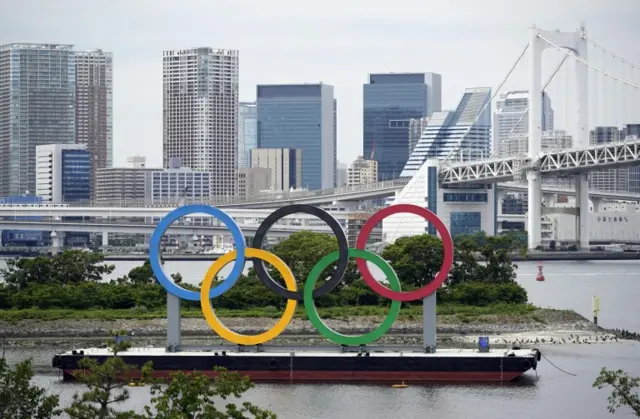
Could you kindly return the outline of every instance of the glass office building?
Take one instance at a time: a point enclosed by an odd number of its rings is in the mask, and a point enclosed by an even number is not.
[[[447,111],[434,113],[428,122],[422,135],[402,171],[401,177],[411,177],[416,174],[427,159],[444,159],[450,156],[452,160],[474,161],[489,157],[491,150],[491,109],[488,104],[491,98],[491,88],[467,88],[455,111]]]
[[[0,102],[0,196],[21,195],[29,191],[33,194],[36,184],[36,146],[48,144],[74,144],[76,135],[76,115],[75,111],[76,91],[76,56],[72,45],[14,43],[0,46],[0,91],[2,95]]]
[[[238,168],[247,168],[251,167],[251,150],[257,147],[257,108],[255,102],[240,102],[239,107],[239,116],[238,121],[239,125],[238,130]]]
[[[84,144],[52,144],[36,147],[36,167],[35,171],[37,180],[35,190],[37,195],[48,203],[58,204],[74,202],[87,202],[91,199],[93,158],[91,153]]]
[[[92,159],[92,153],[87,150],[75,149],[62,150],[61,157],[61,189],[62,197],[64,202],[70,202],[89,201],[91,197]]]
[[[258,85],[257,90],[258,148],[271,148],[298,149],[302,150],[302,187],[312,190],[332,188],[335,183],[334,177],[336,172],[336,120],[335,111],[337,106],[334,96],[333,86],[322,84],[302,84],[300,85]]]
[[[378,161],[378,180],[389,180],[399,177],[409,157],[409,129],[411,120],[423,118],[441,110],[441,75],[432,73],[400,73],[396,74],[369,74],[369,83],[363,86],[363,158]]]

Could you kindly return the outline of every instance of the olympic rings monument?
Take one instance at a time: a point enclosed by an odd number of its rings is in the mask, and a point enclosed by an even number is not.
[[[167,346],[163,348],[143,347],[130,349],[119,355],[125,363],[140,368],[149,361],[153,362],[154,376],[170,378],[173,372],[180,370],[199,371],[211,377],[216,377],[218,367],[241,373],[254,381],[287,383],[304,382],[363,382],[367,383],[400,382],[504,382],[514,380],[531,368],[535,369],[542,354],[536,349],[490,350],[488,337],[479,337],[478,350],[442,349],[436,353],[436,291],[446,279],[453,263],[453,245],[449,230],[435,214],[419,205],[395,204],[374,213],[364,224],[357,238],[355,248],[349,248],[347,238],[339,222],[321,208],[305,205],[290,205],[272,212],[257,229],[251,247],[247,247],[243,233],[231,217],[219,208],[202,205],[191,205],[177,208],[160,221],[150,240],[150,262],[156,279],[167,291]],[[444,252],[443,264],[433,280],[421,289],[403,292],[397,274],[383,258],[365,248],[369,236],[376,224],[388,217],[403,213],[418,215],[429,221],[429,232],[437,231],[442,239]],[[228,227],[235,242],[235,249],[219,258],[208,269],[199,292],[185,289],[174,283],[163,270],[160,252],[162,236],[169,226],[182,216],[201,213],[215,217]],[[359,336],[341,335],[326,325],[316,310],[314,299],[330,292],[342,281],[350,258],[355,258],[359,273],[371,290],[392,301],[387,316],[374,330]],[[261,248],[269,228],[282,218],[295,213],[306,213],[317,217],[329,225],[338,242],[338,249],[321,258],[311,270],[300,291],[290,268],[276,255]],[[246,260],[252,260],[258,277],[268,288],[286,301],[284,313],[272,328],[257,335],[244,335],[228,329],[214,313],[215,299],[231,289],[241,277]],[[367,345],[379,339],[391,328],[399,313],[402,301],[423,300],[424,341],[422,346]],[[200,302],[204,317],[215,333],[235,347],[223,344],[198,347],[181,345],[180,304],[181,299]],[[310,321],[320,335],[334,345],[294,346],[264,345],[281,334],[292,320],[300,301]],[[101,362],[113,354],[109,348],[82,348],[56,354],[52,360],[52,366],[61,370],[65,381],[73,380],[82,367],[80,360],[87,356]],[[368,270],[367,261],[377,265],[389,281],[390,289],[379,283]],[[314,289],[324,269],[337,261],[335,272],[320,286]],[[233,263],[232,269],[225,279],[213,286],[215,276],[228,263]],[[272,265],[283,276],[285,287],[274,281],[264,263]]]
[[[398,316],[402,302],[423,300],[423,345],[426,352],[433,353],[436,348],[436,291],[445,281],[453,265],[453,244],[451,236],[445,225],[434,212],[417,205],[407,204],[397,204],[382,209],[372,215],[364,224],[357,238],[355,248],[349,248],[346,235],[339,222],[326,211],[310,205],[290,205],[277,209],[266,218],[256,231],[251,247],[246,247],[246,240],[236,221],[222,210],[212,206],[202,205],[189,205],[177,208],[162,219],[151,237],[149,249],[150,263],[156,279],[167,290],[167,352],[181,351],[181,325],[180,300],[200,301],[204,317],[214,332],[228,342],[237,344],[239,348],[246,346],[261,346],[280,335],[293,319],[298,302],[302,302],[310,322],[322,336],[331,342],[343,346],[364,346],[376,341],[390,329]],[[418,215],[430,223],[430,230],[437,230],[443,243],[444,255],[442,267],[433,280],[425,286],[414,291],[402,292],[399,279],[392,267],[382,257],[365,249],[369,236],[376,225],[387,217],[401,213]],[[212,264],[205,275],[200,292],[185,289],[174,283],[164,271],[161,258],[161,239],[170,225],[181,217],[198,213],[205,214],[216,218],[230,230],[236,249],[224,255]],[[391,301],[391,306],[385,319],[374,331],[358,336],[349,336],[338,333],[327,326],[320,317],[313,300],[325,295],[334,289],[343,279],[350,258],[355,258],[358,270],[364,281],[372,290]],[[298,290],[295,278],[290,268],[276,255],[261,248],[268,230],[283,217],[298,213],[306,213],[317,217],[330,227],[338,242],[338,250],[323,257],[312,269],[302,290]],[[215,314],[211,301],[230,290],[236,283],[244,270],[245,262],[250,259],[253,263],[258,279],[272,291],[287,301],[283,316],[272,328],[258,335],[245,335],[234,332],[225,326]],[[384,274],[389,282],[391,289],[379,283],[370,272],[366,262],[374,263]],[[314,289],[324,269],[336,260],[337,264],[335,272],[321,287]],[[234,263],[227,277],[216,286],[211,288],[216,275],[228,263]],[[283,277],[286,288],[277,283],[269,274],[265,262],[271,264]]]

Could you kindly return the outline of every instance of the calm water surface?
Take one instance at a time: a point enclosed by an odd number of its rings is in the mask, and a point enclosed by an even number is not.
[[[540,347],[546,357],[539,365],[537,377],[533,371],[517,385],[463,386],[411,386],[406,389],[393,389],[387,386],[295,385],[259,385],[247,395],[247,399],[277,413],[279,418],[303,419],[310,418],[419,418],[432,417],[441,419],[460,418],[582,418],[631,417],[628,411],[623,409],[611,417],[606,410],[608,391],[592,389],[591,385],[602,367],[622,368],[634,375],[640,376],[640,343],[630,342],[617,344],[544,346]],[[518,280],[528,291],[530,300],[536,305],[555,308],[571,308],[591,318],[591,298],[595,295],[600,296],[601,308],[599,323],[605,327],[615,327],[640,332],[640,261],[599,261],[594,262],[547,262],[544,269],[546,281],[542,283],[535,281],[538,263],[526,262],[519,263]],[[76,385],[61,382],[50,367],[51,354],[60,348],[12,351],[8,355],[12,361],[33,357],[38,372],[37,381],[51,391],[61,395],[62,400],[67,402],[78,389]],[[188,282],[199,283],[209,263],[198,262],[166,262],[167,273],[180,272]],[[133,398],[128,402],[129,407],[142,406],[149,401],[148,389],[144,388],[131,388]],[[130,262],[119,262],[113,275],[118,277],[140,263]],[[572,376],[560,371],[551,365],[549,361],[566,371],[577,375]]]

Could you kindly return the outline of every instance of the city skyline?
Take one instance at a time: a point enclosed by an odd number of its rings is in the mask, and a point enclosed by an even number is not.
[[[505,2],[487,1],[482,8],[440,4],[427,15],[408,15],[401,10],[419,7],[419,2],[406,2],[405,7],[389,10],[377,5],[369,5],[362,14],[362,3],[339,4],[311,14],[299,5],[283,1],[277,2],[296,9],[296,18],[270,13],[269,19],[263,19],[267,11],[261,6],[248,9],[239,2],[213,6],[205,2],[183,5],[142,2],[135,8],[127,8],[124,2],[114,1],[105,9],[75,1],[67,2],[74,11],[71,15],[60,14],[47,2],[33,2],[27,7],[18,3],[6,12],[7,22],[0,27],[0,43],[21,41],[71,43],[79,50],[101,48],[114,53],[114,165],[123,166],[127,155],[146,154],[150,166],[160,166],[162,157],[159,145],[162,135],[161,55],[163,50],[196,46],[239,49],[241,58],[240,73],[240,101],[254,101],[256,84],[317,82],[321,81],[335,86],[335,97],[340,103],[338,114],[338,160],[349,163],[362,153],[362,86],[370,72],[437,72],[443,76],[443,110],[452,109],[466,87],[483,85],[495,87],[514,61],[520,49],[528,40],[527,28],[533,23],[547,29],[574,30],[584,18],[590,32],[601,42],[622,55],[638,63],[640,55],[632,43],[640,34],[636,24],[640,13],[632,2],[619,0],[614,4],[578,4],[546,1],[521,4],[521,10],[506,21],[501,17]],[[503,90],[523,90],[527,88],[526,66],[521,66]],[[437,38],[438,42],[429,42],[428,50],[416,48],[415,39]],[[180,18],[190,22],[167,32],[166,24]],[[551,92],[558,110],[565,109],[564,99]],[[336,23],[332,31],[327,31],[323,22],[330,18]],[[545,77],[556,63],[546,57]],[[99,9],[102,17],[99,22],[89,18]],[[41,10],[37,17],[33,15],[31,5]],[[566,128],[559,117],[558,128]],[[45,19],[53,13],[60,18]],[[350,39],[349,44],[338,40]]]

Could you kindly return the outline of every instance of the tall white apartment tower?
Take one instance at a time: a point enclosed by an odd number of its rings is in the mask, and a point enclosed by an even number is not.
[[[526,154],[528,149],[528,118],[526,114],[528,110],[529,103],[529,95],[528,91],[509,91],[501,94],[496,102],[495,110],[493,116],[493,142],[492,151],[498,156],[512,156],[518,154]],[[542,92],[542,112],[541,116],[542,120],[541,125],[542,131],[550,131],[554,130],[554,112],[551,106],[551,101],[548,95]]]
[[[238,172],[238,115],[239,101],[238,96],[239,54],[238,50],[219,49],[202,47],[197,48],[163,51],[163,166],[168,169],[171,158],[180,158],[183,167],[188,167],[195,171],[211,173],[211,196],[232,196],[237,194]]]

